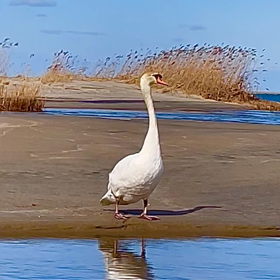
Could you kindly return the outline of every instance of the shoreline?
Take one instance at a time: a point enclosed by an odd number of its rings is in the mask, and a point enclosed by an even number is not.
[[[95,80],[91,81],[85,80],[75,80],[64,83],[41,84],[40,79],[38,78],[30,78],[26,80],[22,80],[21,78],[11,77],[9,78],[3,78],[6,83],[8,88],[21,85],[28,85],[41,87],[41,97],[37,98],[39,100],[43,100],[50,104],[50,103],[54,102],[62,104],[65,102],[81,102],[104,103],[111,103],[112,100],[122,102],[142,102],[142,96],[138,85],[126,83],[122,81],[112,79],[112,80],[101,81]],[[245,103],[239,103],[223,101],[219,101],[212,99],[206,99],[199,95],[188,95],[178,92],[171,91],[169,92],[162,93],[154,87],[152,95],[155,103],[160,102],[181,102],[182,104],[197,103],[205,103],[205,105],[209,105],[209,108],[214,107],[231,109],[229,108],[245,108],[254,110],[253,105]],[[3,109],[1,112],[6,112]],[[49,104],[44,107],[47,108]],[[219,105],[213,105],[217,103]]]
[[[30,78],[26,79],[15,77],[2,77],[3,82],[8,88],[21,85],[34,87],[35,86],[41,88],[41,97],[35,99],[45,101],[49,103],[54,102],[62,104],[65,102],[75,102],[112,103],[112,101],[127,102],[128,100],[136,102],[140,102],[142,98],[138,85],[125,82],[121,80],[109,79],[111,80],[100,80],[76,79],[66,82],[58,82],[46,84],[41,83],[40,78]],[[248,110],[276,111],[280,111],[280,106],[278,102],[262,100],[262,99],[257,100],[249,99],[246,101],[240,101],[236,100],[228,101],[228,99],[223,97],[218,98],[218,100],[205,98],[201,95],[187,95],[181,92],[170,89],[170,92],[162,92],[155,88],[153,90],[153,95],[155,102],[159,101],[176,102],[201,102],[206,104],[217,103],[221,106],[226,106],[227,109],[234,108],[244,108]],[[275,95],[279,93],[273,92],[260,91],[258,92],[254,92],[253,95]],[[1,112],[6,110],[2,109]]]
[[[280,229],[274,226],[266,226],[230,225],[214,225],[204,224],[184,223],[160,222],[148,224],[132,221],[124,223],[112,224],[105,224],[101,222],[95,223],[91,221],[62,221],[58,222],[48,221],[28,221],[0,222],[0,239],[16,239],[51,238],[74,239],[95,239],[108,237],[121,239],[126,238],[131,238],[136,239],[140,238],[155,239],[177,239],[200,238],[259,238],[280,237]]]

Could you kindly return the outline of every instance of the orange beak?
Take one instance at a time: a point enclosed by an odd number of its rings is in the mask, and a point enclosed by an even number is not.
[[[157,84],[159,84],[167,86],[169,85],[158,77],[157,80]]]

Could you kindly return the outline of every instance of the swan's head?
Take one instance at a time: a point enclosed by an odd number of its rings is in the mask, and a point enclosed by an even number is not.
[[[141,84],[144,83],[146,83],[151,86],[151,85],[155,84],[159,84],[167,86],[168,84],[162,80],[162,75],[158,73],[146,73],[142,75],[141,80]]]

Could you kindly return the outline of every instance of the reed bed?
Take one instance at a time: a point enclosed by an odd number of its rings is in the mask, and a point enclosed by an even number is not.
[[[253,95],[253,90],[258,88],[259,83],[255,75],[257,71],[267,71],[259,67],[261,63],[258,61],[256,49],[226,46],[217,46],[205,45],[201,46],[197,45],[192,46],[190,45],[175,47],[167,51],[156,51],[153,53],[149,48],[145,54],[142,50],[138,51],[132,51],[125,57],[119,55],[114,58],[107,57],[103,63],[99,61],[94,69],[93,78],[104,79],[116,79],[131,83],[138,83],[141,76],[144,72],[157,72],[161,73],[170,86],[167,90],[179,91],[187,95],[192,94],[201,96],[207,99],[235,103],[248,104],[255,109],[264,110],[280,110],[280,103],[262,101]]]
[[[39,112],[43,110],[45,103],[44,99],[40,95],[40,85],[35,84],[25,83],[17,85],[10,86],[0,83],[0,111],[9,111],[32,112]]]
[[[254,109],[280,111],[280,104],[275,102],[271,102],[259,100],[253,93],[260,85],[255,73],[268,71],[263,68],[264,63],[259,61],[263,54],[258,57],[256,49],[231,46],[204,44],[202,47],[197,44],[176,47],[166,50],[159,51],[157,48],[154,52],[149,49],[145,51],[141,50],[131,51],[127,56],[117,55],[114,58],[108,57],[103,61],[99,61],[95,66],[91,75],[86,77],[86,73],[88,66],[86,60],[83,60],[84,64],[79,66],[78,56],[73,56],[67,51],[62,50],[54,54],[53,60],[46,72],[40,79],[42,84],[65,83],[79,79],[110,80],[114,79],[128,83],[139,83],[139,79],[144,72],[158,72],[162,74],[170,87],[159,90],[164,91],[172,91],[184,93],[186,95],[199,95],[207,99],[235,103],[245,104]],[[44,103],[39,97],[39,87],[25,84],[11,91],[1,84],[1,109],[10,110],[22,110],[42,110]],[[9,59],[0,47],[0,75],[6,75]],[[18,43],[11,44],[6,38],[1,44],[16,46]]]
[[[75,77],[74,76],[73,74],[66,71],[58,70],[54,69],[50,69],[41,77],[41,81],[43,84],[60,83],[64,83],[68,82],[73,81]]]
[[[77,65],[77,60],[76,60],[78,56],[74,56],[67,51],[65,51],[61,50],[60,52],[54,53],[54,55],[52,63],[47,69],[46,73],[41,77],[41,81],[43,84],[60,83],[64,83],[74,81],[72,80],[82,79],[84,75],[83,72],[87,69],[82,67],[78,68]]]
[[[12,85],[9,79],[7,79],[7,75],[10,64],[10,56],[8,50],[13,47],[17,47],[18,43],[11,42],[9,38],[5,38],[4,40],[0,42],[0,111],[16,111],[25,112],[42,111],[44,107],[45,103],[44,99],[40,95],[40,85],[33,83],[25,76],[19,84]]]

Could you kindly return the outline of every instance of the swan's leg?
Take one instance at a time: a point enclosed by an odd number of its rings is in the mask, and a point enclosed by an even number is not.
[[[118,255],[118,240],[114,240],[113,247],[113,257],[117,257]]]
[[[142,242],[141,246],[142,244],[141,249],[142,249],[141,252],[141,257],[145,259],[146,257],[145,242],[143,238],[142,237],[142,241],[141,244]]]
[[[158,220],[160,219],[156,216],[148,216],[147,214],[148,200],[146,199],[142,200],[144,201],[144,208],[143,212],[139,217],[139,218],[148,220],[152,221],[153,220]]]
[[[114,217],[119,220],[123,219],[124,220],[128,220],[126,219],[130,218],[130,216],[126,216],[120,213],[119,212],[119,203],[120,199],[116,197],[115,212]]]

